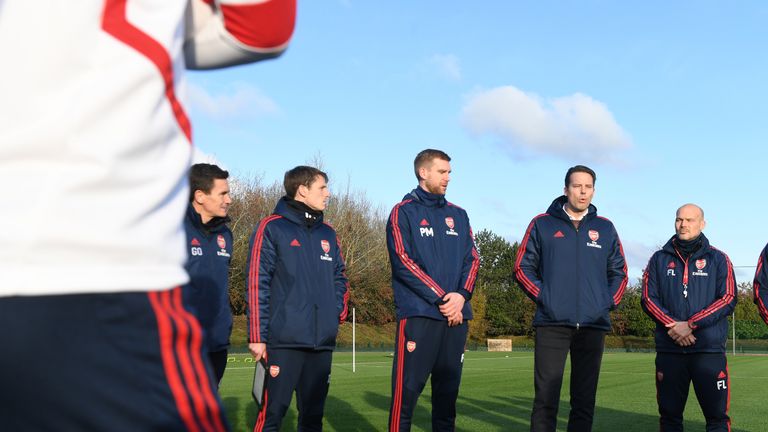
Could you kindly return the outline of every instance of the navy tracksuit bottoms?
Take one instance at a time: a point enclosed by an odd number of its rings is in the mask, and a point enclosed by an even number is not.
[[[309,349],[276,349],[268,347],[266,356],[268,373],[265,396],[265,402],[257,416],[254,432],[279,431],[286,412],[290,405],[294,390],[296,391],[298,418],[297,432],[322,431],[322,425],[324,406],[329,388],[332,358],[332,350],[317,351]]]
[[[683,431],[683,414],[687,399],[691,382],[706,420],[706,431],[730,431],[730,419],[727,413],[730,399],[730,381],[725,353],[689,353],[685,354],[657,353],[656,360],[656,381],[660,420],[660,431],[665,432]]]
[[[0,428],[4,431],[224,431],[229,430],[211,375],[207,357],[203,353],[203,333],[196,319],[181,303],[181,289],[167,291],[58,295],[0,298],[0,346],[4,347],[0,360]]]
[[[390,408],[389,432],[405,432],[410,431],[413,413],[420,395],[430,375],[432,388],[432,431],[455,431],[456,405],[460,383],[468,326],[466,321],[459,326],[449,327],[446,321],[420,317],[402,318],[398,323],[395,341],[395,355],[392,372],[392,400]]]

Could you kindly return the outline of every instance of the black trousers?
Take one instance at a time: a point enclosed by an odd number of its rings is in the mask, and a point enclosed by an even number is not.
[[[296,393],[298,414],[298,432],[322,431],[322,422],[325,403],[329,388],[332,358],[332,350],[319,351],[299,349],[274,349],[267,347],[267,365],[268,375],[265,396],[266,402],[258,414],[254,430],[255,432],[270,431],[279,431],[286,412],[290,405],[294,389]]]
[[[691,381],[706,421],[706,431],[730,431],[730,419],[727,413],[730,397],[730,382],[725,353],[694,353],[684,354],[656,353],[656,375],[657,395],[660,417],[660,431],[665,432],[683,431],[683,414],[687,399]]]
[[[213,376],[214,382],[217,388],[219,387],[225,371],[227,363],[228,356],[228,352],[226,349],[221,351],[209,352],[208,353],[209,360],[212,367]]]
[[[577,328],[558,326],[538,326],[535,332],[535,366],[534,377],[535,395],[531,419],[531,432],[555,432],[557,424],[557,415],[566,358],[569,352],[571,357],[570,401],[571,408],[568,423],[568,432],[587,432],[592,430],[596,394],[606,331],[592,328]]]
[[[390,408],[389,428],[390,432],[405,432],[410,431],[413,413],[420,395],[430,375],[432,388],[432,431],[455,431],[456,405],[460,384],[468,326],[466,321],[459,326],[449,327],[446,321],[420,317],[413,317],[398,321],[395,343],[395,355],[392,372],[392,400]]]
[[[180,289],[168,291],[41,296],[0,298],[0,346],[4,348],[0,360],[0,430],[9,431],[222,431],[228,428],[202,348],[202,332],[196,319],[182,306]]]

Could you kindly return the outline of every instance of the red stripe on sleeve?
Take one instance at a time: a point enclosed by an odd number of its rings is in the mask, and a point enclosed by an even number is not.
[[[347,279],[346,286],[346,291],[343,297],[343,309],[340,315],[339,320],[340,322],[344,322],[347,318],[348,314],[348,303],[350,295],[350,285],[345,271],[341,274]],[[339,254],[343,262],[346,263],[346,261],[344,258],[341,246],[341,243],[337,235],[336,239],[337,245],[339,249]],[[328,225],[330,228],[330,224],[325,224]]]
[[[628,269],[626,260],[621,241],[618,241],[621,256],[624,257],[624,262],[623,271],[625,275],[621,284],[619,288],[613,298],[614,304],[618,306],[622,298],[626,288],[628,281]]]
[[[755,274],[755,278],[753,282],[754,298],[758,306],[759,312],[765,322],[768,323],[768,309],[761,298],[760,291],[762,288],[758,279],[758,276],[761,272],[764,264],[762,254],[757,265],[757,269]]]
[[[723,297],[714,302],[707,308],[693,315],[690,319],[694,323],[710,315],[727,306],[733,299],[735,295],[735,281],[730,260],[727,255],[712,247],[716,251],[722,253],[726,260],[727,271],[726,282],[726,292]]]
[[[465,290],[471,293],[474,289],[474,285],[477,275],[478,270],[480,265],[480,260],[479,255],[474,243],[474,236],[471,227],[469,229],[469,233],[472,240],[472,248],[473,262],[467,279],[464,286]]]
[[[653,315],[657,319],[665,325],[672,324],[676,321],[664,313],[650,298],[648,288],[648,270],[645,271],[643,278],[643,286],[644,298],[647,308]]]
[[[395,242],[395,247],[397,255],[405,267],[419,279],[439,297],[442,298],[445,294],[444,290],[415,263],[406,253],[402,239],[402,235],[398,224],[399,216],[399,210],[401,206],[411,201],[412,200],[406,200],[396,205],[392,212],[391,220],[393,235]]]
[[[248,302],[251,313],[250,325],[250,338],[252,343],[261,343],[260,328],[259,303],[258,298],[260,257],[264,234],[267,224],[272,221],[282,217],[274,214],[261,221],[254,238],[253,247],[251,251],[251,258],[249,272],[249,287],[248,285],[249,295]]]
[[[166,49],[159,42],[128,22],[126,15],[126,8],[127,0],[106,0],[102,18],[102,27],[104,31],[138,52],[147,58],[159,71],[165,86],[165,95],[180,128],[190,143],[192,142],[192,136],[191,123],[175,94],[173,67],[172,61]]]
[[[271,0],[263,2],[250,4],[235,3],[229,4],[224,0],[219,4],[223,15],[225,28],[240,42],[252,48],[270,49],[282,47],[290,40],[295,25],[296,5],[296,0]]]
[[[534,298],[538,298],[540,291],[538,287],[526,276],[520,266],[523,257],[527,248],[527,244],[529,240],[531,232],[537,219],[547,214],[541,214],[534,218],[530,223],[522,240],[519,248],[517,252],[517,256],[515,264],[515,273],[518,279],[522,283],[522,287],[531,294]]]

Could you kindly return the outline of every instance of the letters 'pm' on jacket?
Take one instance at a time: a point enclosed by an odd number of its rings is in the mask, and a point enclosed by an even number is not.
[[[462,309],[463,319],[468,320],[473,318],[470,303],[480,263],[466,211],[445,200],[444,195],[432,194],[418,187],[408,194],[392,210],[386,227],[388,251],[392,268],[392,279],[397,319],[420,316],[440,320],[446,320],[437,306],[448,292],[456,292],[462,295],[466,301]]]

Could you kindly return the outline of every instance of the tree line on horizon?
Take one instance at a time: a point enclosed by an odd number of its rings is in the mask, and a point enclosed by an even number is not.
[[[391,273],[386,245],[386,225],[388,212],[372,203],[363,192],[353,190],[348,186],[343,190],[332,195],[330,203],[324,213],[324,221],[332,225],[337,232],[346,264],[350,288],[349,309],[356,308],[357,322],[375,326],[396,321],[391,285]],[[512,243],[487,228],[474,234],[481,262],[472,302],[474,317],[470,322],[469,337],[474,340],[500,336],[529,336],[533,334],[532,321],[536,306],[523,292],[513,277],[514,264],[519,246],[517,242]],[[234,315],[245,315],[246,269],[250,238],[259,221],[272,213],[277,202],[284,194],[283,185],[277,182],[266,184],[260,176],[248,179],[236,178],[231,181],[233,201],[229,209],[230,225],[234,240],[232,260],[230,270],[230,302]],[[640,280],[628,286],[619,307],[611,313],[612,335],[647,337],[653,336],[655,324],[642,310],[640,303],[641,287]],[[752,287],[750,282],[738,283],[738,301],[735,312],[737,324],[735,336],[739,339],[768,339],[768,327],[764,324],[752,299]]]

